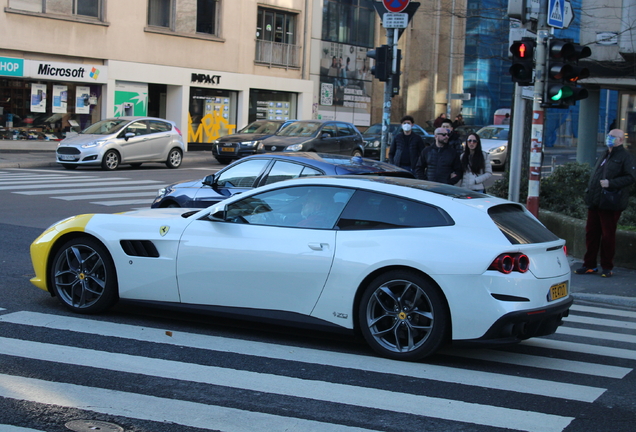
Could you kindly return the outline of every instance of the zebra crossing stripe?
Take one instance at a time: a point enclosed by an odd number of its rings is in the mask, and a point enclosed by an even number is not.
[[[627,349],[608,347],[596,345],[584,344],[570,342],[558,340],[552,340],[536,338],[521,342],[521,344],[536,347],[557,350],[561,350],[573,352],[625,359],[632,360],[636,360],[636,351]]]
[[[617,320],[609,319],[598,318],[576,315],[572,315],[564,319],[564,321],[578,323],[589,324],[597,326],[610,327],[614,327],[623,329],[636,330],[636,322],[621,321]]]
[[[585,337],[606,340],[610,340],[620,342],[636,344],[636,337],[635,335],[620,333],[609,332],[593,330],[568,327],[563,327],[563,326],[558,329],[558,334],[563,334],[568,335]]]
[[[5,338],[0,338],[0,354],[91,367],[98,365],[102,369],[229,387],[258,392],[309,399],[434,418],[505,428],[542,432],[563,430],[574,418],[465,402],[448,399],[400,393],[391,391],[269,374],[129,355]]]
[[[26,400],[38,403],[85,410],[110,415],[160,422],[169,422],[184,426],[235,432],[252,432],[256,430],[278,431],[293,430],[308,432],[361,432],[365,429],[301,419],[215,406],[106,389],[102,389],[0,374],[0,396],[18,400]]]
[[[26,191],[14,192],[17,194],[33,196],[31,195],[41,195],[72,194],[87,192],[93,193],[102,192],[129,191],[136,191],[144,189],[151,189],[156,191],[163,183],[159,182],[155,184],[131,186],[109,187],[90,187],[89,189],[85,188],[61,189],[48,190]]]
[[[150,197],[154,198],[158,193],[155,191],[149,191],[145,192],[141,192],[119,193],[95,194],[88,195],[84,194],[80,195],[62,196],[52,196],[51,199],[56,199],[68,201],[81,200],[103,199],[114,198],[139,197]]]
[[[392,374],[436,381],[490,388],[585,402],[593,402],[604,393],[606,389],[594,387],[471,370],[436,365],[401,362],[375,357],[366,357],[350,354],[232,339],[212,336],[173,332],[171,337],[166,337],[165,330],[91,320],[80,318],[59,316],[34,312],[21,311],[0,316],[0,323],[4,322],[113,337],[182,346],[212,351],[225,352],[330,366],[381,373],[391,372]]]
[[[154,188],[158,184],[163,184],[163,182],[155,180],[133,180],[113,181],[101,179],[79,182],[71,180],[67,183],[71,183],[74,189],[81,188],[93,188],[97,185],[101,186],[120,185],[132,185],[155,184]],[[68,185],[63,182],[57,181],[55,182],[48,182],[45,184],[34,184],[10,186],[0,186],[0,190],[11,190],[22,191],[40,189],[50,189],[60,187],[67,187]],[[44,191],[44,193],[51,193],[51,191]],[[27,194],[25,191],[21,193]]]
[[[44,431],[28,428],[19,427],[5,424],[0,424],[0,431],[3,432],[46,432]]]
[[[636,312],[627,310],[589,306],[575,304],[570,307],[570,312],[584,312],[593,313],[612,316],[613,317],[617,317],[636,318]]]

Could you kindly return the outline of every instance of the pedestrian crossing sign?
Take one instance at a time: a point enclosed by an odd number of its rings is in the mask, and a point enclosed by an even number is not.
[[[564,28],[565,4],[565,0],[548,0],[548,6],[547,25],[552,27],[559,28]]]

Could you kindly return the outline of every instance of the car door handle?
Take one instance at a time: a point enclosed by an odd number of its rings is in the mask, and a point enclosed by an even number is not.
[[[321,251],[328,247],[330,245],[327,243],[309,243],[308,245],[310,249],[318,251]]]

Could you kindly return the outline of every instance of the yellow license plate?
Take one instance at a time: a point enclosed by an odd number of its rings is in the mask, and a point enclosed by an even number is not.
[[[567,296],[568,294],[568,286],[567,282],[563,282],[563,283],[556,284],[550,287],[549,297],[549,301],[553,301]]]
[[[222,150],[220,151],[225,152],[233,152],[236,150],[232,147],[224,147],[220,149]]]

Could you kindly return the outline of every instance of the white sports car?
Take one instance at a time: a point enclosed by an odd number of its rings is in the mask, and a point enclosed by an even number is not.
[[[155,209],[116,214],[81,215],[61,221],[44,232],[31,246],[35,285],[58,297],[65,306],[78,313],[96,313],[107,309],[119,299],[141,301],[173,307],[197,308],[219,314],[241,315],[249,319],[285,321],[310,327],[317,325],[360,332],[375,352],[393,359],[414,360],[428,356],[450,341],[511,342],[554,333],[573,302],[569,293],[570,273],[564,244],[521,205],[460,188],[412,179],[346,176],[342,177],[307,177],[268,185],[234,196],[203,210]]]

